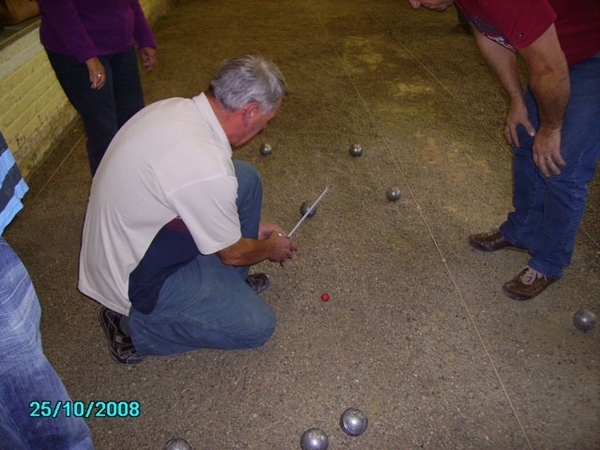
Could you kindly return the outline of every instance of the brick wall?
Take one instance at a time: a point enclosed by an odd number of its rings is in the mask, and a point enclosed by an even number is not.
[[[77,114],[68,101],[56,79],[43,48],[39,42],[38,26],[32,25],[20,37],[0,50],[0,128],[25,178],[35,169],[77,118]],[[150,23],[154,24],[176,0],[139,0]]]

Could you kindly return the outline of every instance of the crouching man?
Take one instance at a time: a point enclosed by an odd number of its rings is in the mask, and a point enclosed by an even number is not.
[[[268,274],[249,274],[250,266],[267,259],[278,262],[291,258],[297,247],[279,226],[261,222],[262,184],[257,171],[247,162],[232,160],[232,148],[244,144],[265,128],[277,112],[286,93],[285,80],[276,66],[260,56],[240,55],[223,62],[206,92],[190,99],[174,98],[163,100],[146,107],[126,123],[112,141],[94,177],[83,230],[79,287],[83,293],[101,303],[100,320],[108,336],[111,355],[120,364],[138,363],[150,355],[167,355],[203,348],[228,349],[254,348],[263,345],[275,330],[275,312],[257,295],[272,283]]]

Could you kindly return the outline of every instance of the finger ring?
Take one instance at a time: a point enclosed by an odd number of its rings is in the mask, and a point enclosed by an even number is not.
[[[98,74],[97,77],[102,77],[102,74]]]
[[[552,159],[552,156],[548,156],[550,157],[547,157],[544,159],[548,160],[548,161]]]

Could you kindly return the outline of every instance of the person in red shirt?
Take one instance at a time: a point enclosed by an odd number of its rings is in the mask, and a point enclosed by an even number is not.
[[[596,0],[515,0],[499,2],[491,0],[430,0],[426,2],[408,0],[413,8],[423,7],[443,11],[455,2],[473,26],[475,39],[483,57],[496,74],[508,95],[509,103],[505,126],[505,135],[512,145],[514,154],[514,185],[513,202],[515,209],[497,231],[469,235],[469,244],[477,249],[489,252],[511,247],[527,250],[531,256],[529,263],[504,285],[502,290],[509,297],[518,300],[533,299],[562,276],[565,269],[571,262],[576,234],[585,208],[589,181],[593,178],[600,154],[600,3]],[[523,57],[528,73],[528,82],[524,91],[520,81],[516,55]]]

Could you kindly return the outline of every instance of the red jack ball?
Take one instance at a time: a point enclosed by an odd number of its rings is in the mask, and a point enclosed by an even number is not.
[[[330,297],[328,293],[323,293],[321,296],[321,300],[325,302],[329,301]]]

